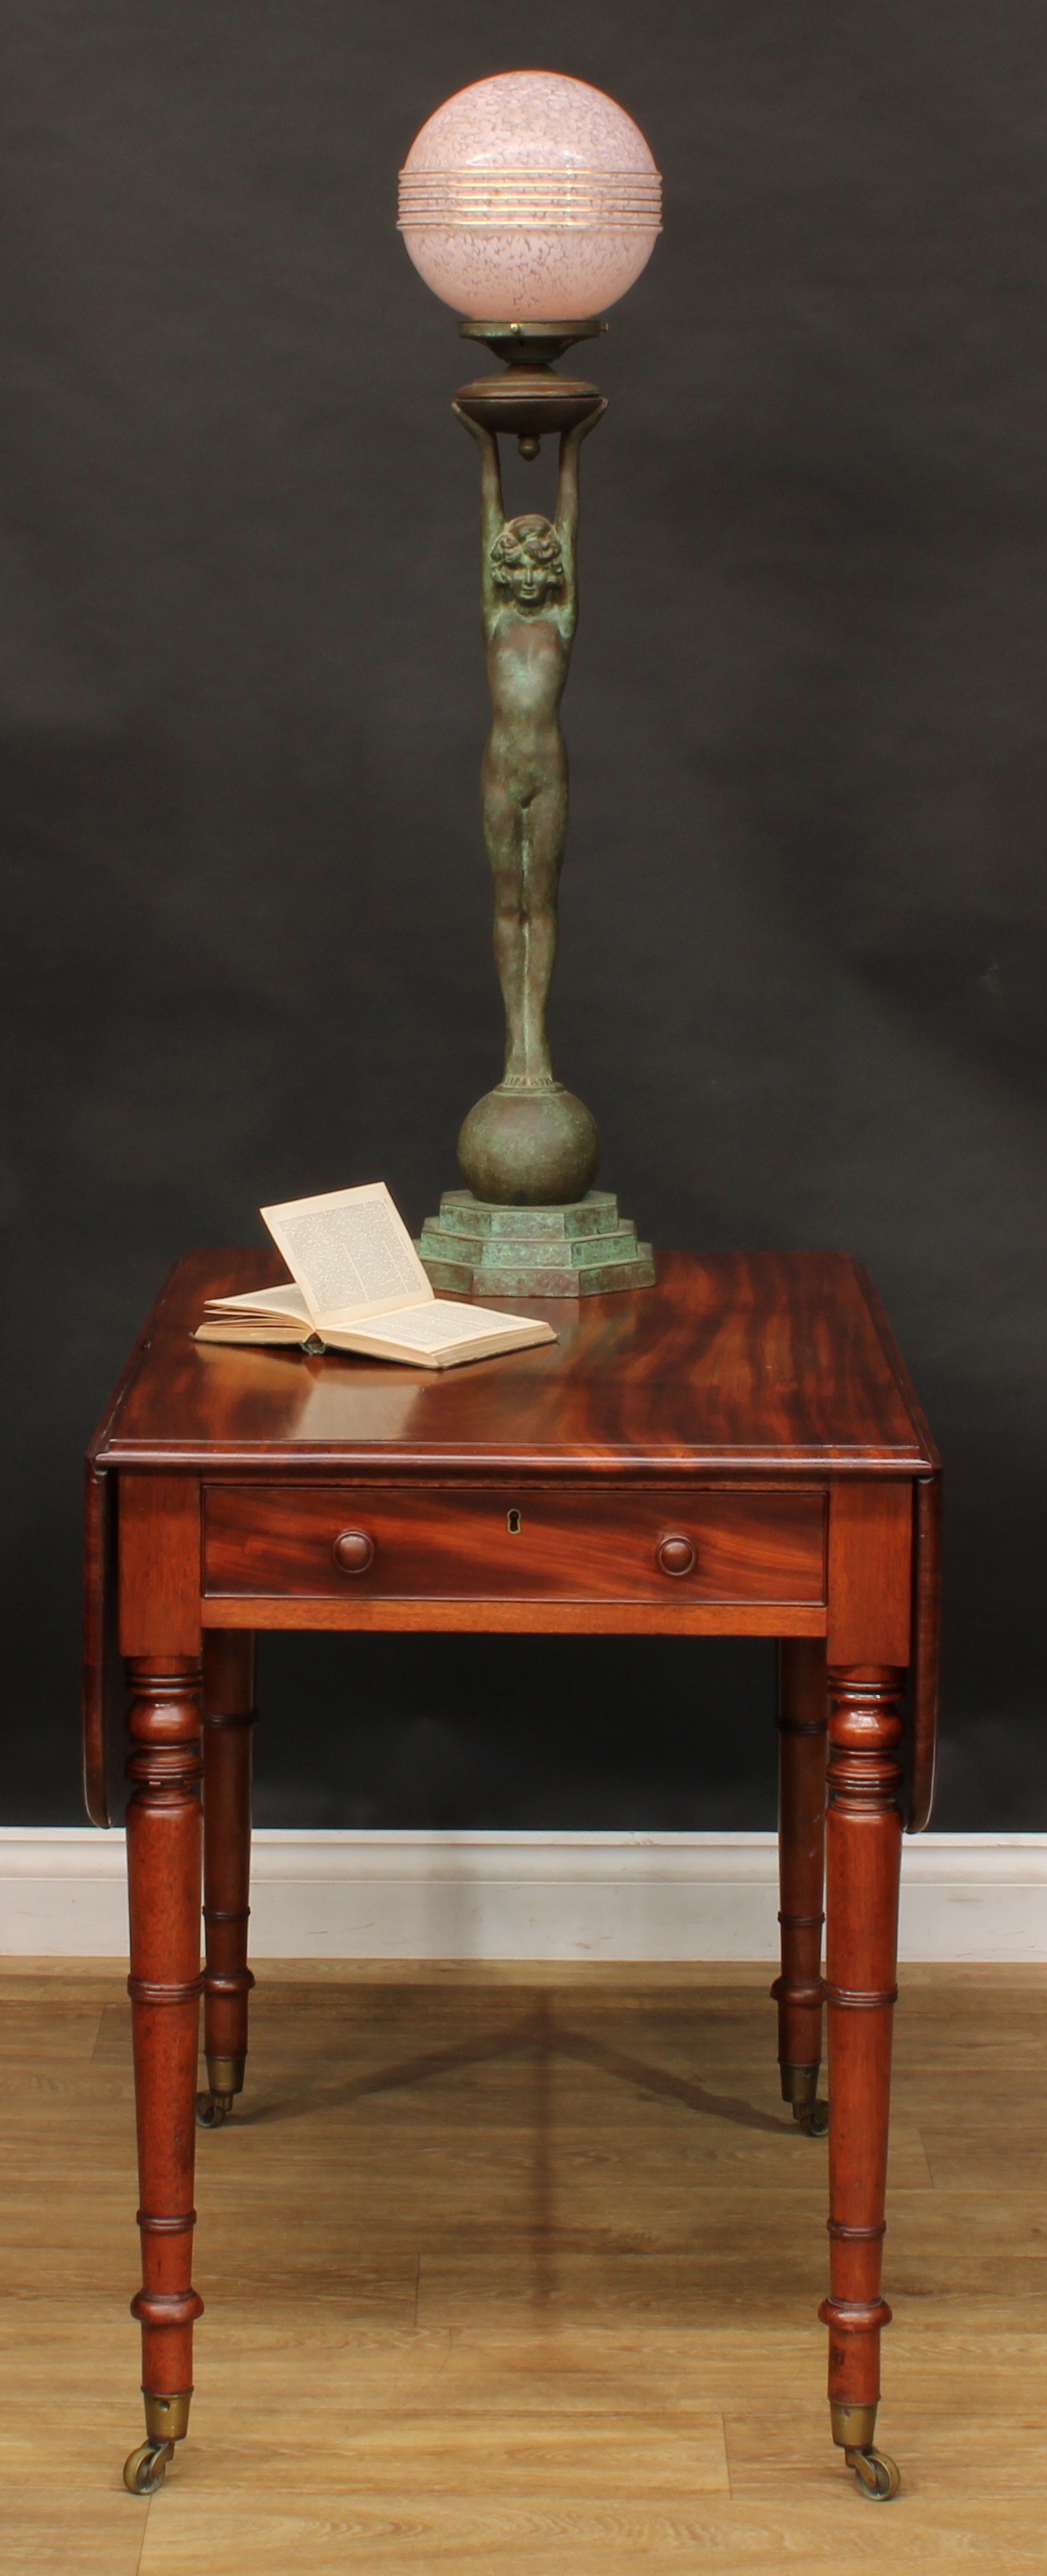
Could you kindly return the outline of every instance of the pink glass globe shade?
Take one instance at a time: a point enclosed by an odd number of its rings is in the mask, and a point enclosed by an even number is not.
[[[439,107],[415,139],[400,177],[399,225],[413,263],[435,294],[469,319],[529,322],[591,318],[622,297],[647,264],[661,226],[661,181],[648,145],[634,121],[609,96],[581,81],[545,71],[507,73],[472,84]]]

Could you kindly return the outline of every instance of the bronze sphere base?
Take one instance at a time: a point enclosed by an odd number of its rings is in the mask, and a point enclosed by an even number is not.
[[[599,1133],[590,1111],[562,1085],[554,1082],[532,1087],[499,1086],[483,1097],[470,1111],[459,1134],[457,1152],[463,1178],[478,1200],[513,1206],[562,1205],[583,1198],[593,1182],[599,1159]]]

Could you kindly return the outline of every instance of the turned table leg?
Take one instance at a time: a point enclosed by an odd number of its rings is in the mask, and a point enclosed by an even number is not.
[[[221,2126],[243,2086],[247,2048],[249,1995],[255,1981],[247,1964],[250,1872],[252,1737],[254,1722],[254,1636],[248,1631],[206,1631],[203,1655],[204,1904],[206,1963],[203,1980],[205,2049],[209,2090],[197,2097],[197,2119],[206,2128]]]
[[[885,2499],[897,2490],[897,2469],[873,2447],[878,2403],[880,2334],[891,2313],[881,2294],[893,2010],[896,1997],[897,1926],[901,1836],[899,1804],[902,1672],[881,1665],[829,1670],[829,1796],[827,1826],[827,1996],[830,2082],[830,2294],[818,2313],[829,2328],[829,2390],[833,2434],[867,2495]]]
[[[791,2104],[794,2118],[811,2136],[824,2137],[828,2126],[827,2106],[816,2097],[821,2058],[823,1986],[821,1968],[825,1851],[827,1687],[824,1642],[820,1639],[784,1639],[779,1646],[779,1852],[781,1974],[770,1990],[778,2005],[778,2049],[783,2100]]]
[[[199,2030],[201,1829],[200,1666],[192,1657],[129,1658],[131,1752],[126,1769],[133,1788],[127,1815],[132,2020],[137,2124],[143,2285],[131,2306],[141,2325],[146,2441],[126,2462],[124,2480],[133,2492],[150,2493],[161,2482],[174,2445],[186,2434],[192,2388],[192,2328],[203,2306],[191,2283],[193,2228],[194,2104]]]

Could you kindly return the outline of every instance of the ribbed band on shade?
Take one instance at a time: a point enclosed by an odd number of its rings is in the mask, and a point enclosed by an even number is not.
[[[407,230],[525,231],[610,229],[617,233],[633,230],[650,234],[661,230],[661,180],[657,171],[463,168],[444,171],[409,167],[400,174],[398,229]]]

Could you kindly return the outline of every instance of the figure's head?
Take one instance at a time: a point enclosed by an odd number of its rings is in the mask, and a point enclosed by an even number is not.
[[[549,520],[541,514],[525,514],[506,522],[492,548],[492,562],[495,580],[499,588],[511,594],[518,605],[527,608],[542,607],[549,595],[563,587],[564,567],[560,540]]]

